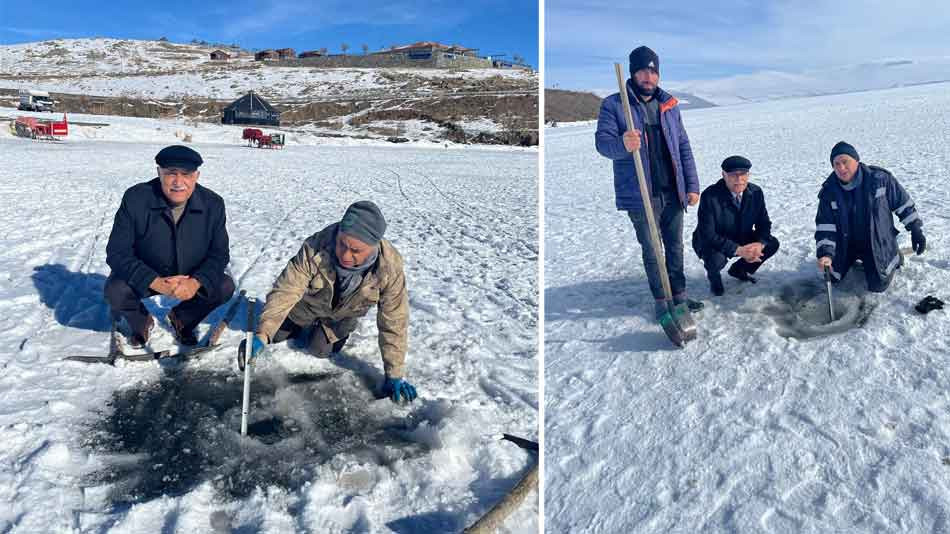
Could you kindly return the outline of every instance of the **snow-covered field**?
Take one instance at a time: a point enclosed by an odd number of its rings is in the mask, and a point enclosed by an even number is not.
[[[945,312],[917,315],[912,305],[929,293],[948,300],[950,174],[950,85],[940,85],[687,111],[683,114],[704,188],[718,179],[721,159],[736,152],[752,159],[752,180],[763,188],[781,250],[759,270],[759,283],[745,286],[724,274],[726,296],[710,296],[703,267],[688,244],[696,223],[694,208],[685,215],[686,273],[690,295],[707,303],[698,317],[700,336],[683,350],[674,350],[652,318],[652,302],[629,218],[615,210],[610,162],[595,152],[592,125],[546,129],[545,154],[545,526],[549,532],[701,532],[783,533],[950,532],[950,327]],[[889,168],[916,201],[928,240],[928,252],[908,260],[885,295],[866,295],[860,271],[848,275],[861,283],[836,290],[836,304],[854,318],[861,306],[874,307],[864,326],[812,339],[782,338],[779,322],[808,328],[820,313],[791,313],[783,294],[802,293],[804,310],[820,307],[824,289],[814,264],[814,225],[818,188],[831,169],[828,157],[834,143],[843,139],[855,145],[864,162]],[[905,232],[899,243],[910,245]]]
[[[306,237],[338,219],[347,205],[360,198],[377,201],[389,221],[387,236],[405,257],[411,309],[408,379],[417,386],[421,398],[407,408],[373,398],[370,388],[382,380],[373,310],[338,357],[316,361],[295,345],[280,344],[255,367],[252,394],[252,440],[239,439],[241,380],[234,361],[247,311],[241,306],[218,351],[186,364],[120,362],[115,367],[60,361],[67,354],[101,354],[108,350],[108,318],[101,292],[106,275],[105,248],[115,211],[124,189],[154,176],[154,154],[173,141],[177,123],[97,116],[112,125],[105,136],[86,135],[80,126],[62,143],[36,142],[0,134],[3,208],[0,212],[0,474],[0,533],[70,532],[458,532],[496,502],[535,463],[532,455],[494,436],[503,432],[538,439],[537,276],[537,151],[453,150],[373,144],[350,146],[292,144],[279,152],[228,145],[235,133],[226,127],[201,130],[193,145],[205,157],[200,182],[226,198],[231,246],[230,272],[239,288],[260,299]],[[533,494],[507,522],[507,532],[537,532],[538,496]],[[156,348],[174,347],[165,317],[174,302],[155,297],[146,304],[160,321],[151,344]]]
[[[225,125],[185,119],[157,119],[80,114],[66,114],[69,125],[68,142],[93,140],[123,142],[179,143],[187,136],[191,136],[191,142],[201,144],[247,145],[247,141],[242,140],[243,125]],[[287,146],[299,145],[314,146],[383,146],[395,149],[420,148],[515,152],[523,152],[537,155],[537,147],[518,147],[503,145],[467,145],[439,139],[442,128],[427,121],[411,120],[407,121],[374,121],[371,125],[382,129],[372,137],[359,127],[349,125],[333,130],[312,125],[296,127],[259,127],[266,133],[284,133]],[[19,116],[31,116],[46,120],[62,120],[63,113],[29,112],[0,108],[0,138],[14,138],[8,125]],[[460,121],[459,125],[472,135],[481,131],[498,132],[501,127],[488,118],[475,121]],[[394,144],[385,140],[386,135],[411,136],[411,142]],[[349,137],[329,137],[343,135]]]

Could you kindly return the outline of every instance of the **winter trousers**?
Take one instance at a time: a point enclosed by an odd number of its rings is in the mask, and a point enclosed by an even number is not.
[[[345,319],[341,321],[326,324],[336,332],[345,331],[346,335],[340,336],[337,342],[331,342],[328,337],[320,320],[310,327],[299,325],[288,318],[281,324],[270,343],[278,343],[292,338],[297,339],[305,338],[309,335],[307,342],[309,352],[316,357],[327,358],[333,353],[341,351],[348,339],[349,333],[356,328],[357,319]]]
[[[756,272],[758,268],[778,251],[779,247],[779,241],[774,237],[770,237],[769,241],[764,245],[762,261],[752,263],[748,262],[741,258],[737,260],[735,269],[739,270],[751,275]],[[702,259],[707,273],[717,273],[723,269],[728,262],[728,258],[717,250],[708,250],[703,253]],[[749,243],[742,243],[739,245],[745,245]]]
[[[886,291],[893,279],[897,271],[903,263],[903,257],[901,256],[899,265],[885,278],[881,278],[876,268],[872,254],[870,252],[858,253],[853,250],[849,250],[846,263],[840,268],[842,281],[857,260],[861,259],[868,291],[879,293]]]
[[[113,319],[125,318],[133,333],[143,333],[148,320],[149,314],[140,299],[159,294],[149,289],[149,295],[141,296],[123,280],[110,276],[105,283],[104,294],[106,300],[110,307]],[[190,332],[213,310],[230,299],[235,289],[234,282],[228,275],[224,275],[218,288],[201,288],[192,299],[182,301],[173,308],[176,317],[181,320],[184,326]]]
[[[652,201],[661,240],[663,244],[666,265],[673,297],[678,300],[685,298],[686,290],[685,276],[683,268],[684,251],[682,234],[683,230],[683,211],[675,192],[658,197],[654,197]],[[633,224],[637,239],[641,247],[643,264],[654,299],[659,300],[665,299],[660,277],[658,262],[653,250],[650,239],[649,227],[644,210],[628,210],[628,215]]]

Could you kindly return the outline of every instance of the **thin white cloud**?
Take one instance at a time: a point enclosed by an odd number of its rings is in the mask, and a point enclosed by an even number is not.
[[[950,54],[947,37],[950,32],[950,12],[941,1],[908,0],[899,4],[877,0],[821,0],[806,2],[788,0],[765,2],[731,1],[714,3],[689,1],[653,6],[620,6],[601,0],[547,1],[545,37],[547,80],[556,84],[559,72],[576,83],[586,61],[596,63],[601,57],[623,62],[631,48],[645,43],[658,52],[662,65],[673,67],[663,69],[663,76],[684,79],[684,70],[693,73],[708,70],[710,77],[760,70],[798,71],[810,68],[875,61],[888,58],[944,56]]]
[[[12,33],[24,36],[30,38],[42,38],[54,36],[61,36],[63,32],[61,30],[37,28],[9,27],[1,27],[0,31]]]
[[[332,26],[355,25],[385,25],[406,26],[417,25],[434,28],[459,24],[471,15],[471,7],[464,4],[454,4],[432,0],[427,2],[407,1],[364,1],[355,6],[352,2],[341,0],[326,1],[280,0],[255,7],[246,14],[241,14],[240,10],[231,9],[228,25],[222,25],[222,35],[229,39],[249,34],[283,30],[289,33],[302,33]]]

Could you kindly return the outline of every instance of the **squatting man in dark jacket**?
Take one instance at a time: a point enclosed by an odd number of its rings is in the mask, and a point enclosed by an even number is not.
[[[830,159],[834,170],[824,182],[820,190],[815,234],[818,269],[830,268],[833,281],[841,281],[856,260],[862,260],[868,291],[881,292],[886,290],[903,261],[896,239],[898,233],[893,223],[892,213],[896,215],[906,230],[910,231],[913,250],[919,255],[926,249],[926,241],[922,229],[922,222],[912,199],[890,172],[882,168],[861,163],[856,148],[842,140],[832,148]]]
[[[226,228],[225,204],[221,197],[198,183],[202,158],[196,151],[184,146],[168,146],[156,155],[158,178],[138,184],[126,190],[117,213],[107,246],[107,263],[112,270],[103,290],[114,319],[124,318],[130,329],[130,345],[140,347],[147,343],[154,321],[140,300],[159,293],[181,300],[167,315],[178,341],[186,346],[198,344],[193,330],[210,311],[230,299],[235,288],[233,280],[224,273],[229,260],[229,240]]]
[[[341,350],[361,318],[375,305],[377,309],[378,340],[386,379],[382,391],[396,403],[401,399],[412,401],[416,396],[416,388],[404,379],[406,353],[408,346],[409,305],[402,257],[392,244],[383,238],[386,222],[379,208],[370,201],[360,201],[348,206],[340,222],[331,224],[305,240],[300,249],[278,277],[269,293],[252,346],[252,357],[258,355],[267,343],[277,343],[290,338],[307,338],[312,355],[325,358]]]
[[[727,270],[730,275],[738,280],[755,283],[754,272],[779,249],[779,242],[771,233],[772,224],[768,214],[762,189],[748,181],[752,164],[747,158],[737,155],[726,158],[722,163],[722,179],[706,188],[701,196],[698,213],[698,222],[692,238],[693,249],[703,262],[706,269],[711,291],[716,296],[723,295],[724,288],[720,273],[730,258],[739,257]]]
[[[659,57],[648,47],[642,46],[633,50],[629,57],[630,78],[625,85],[630,97],[634,126],[628,131],[620,94],[614,94],[604,99],[601,106],[595,138],[596,149],[601,155],[612,160],[617,210],[627,211],[642,249],[642,260],[652,294],[655,300],[655,311],[658,318],[668,310],[656,257],[650,243],[649,230],[632,153],[638,150],[644,165],[645,177],[664,250],[666,263],[674,304],[686,303],[691,311],[702,309],[702,303],[687,298],[683,259],[683,215],[687,206],[695,205],[699,200],[699,181],[689,140],[681,118],[677,99],[659,88]]]

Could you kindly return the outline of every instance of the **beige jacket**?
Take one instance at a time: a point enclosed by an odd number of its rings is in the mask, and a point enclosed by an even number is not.
[[[409,305],[402,258],[396,249],[385,239],[380,241],[377,263],[366,274],[357,291],[333,308],[332,303],[336,274],[332,264],[337,226],[336,222],[306,239],[295,257],[290,260],[267,296],[265,306],[260,318],[257,334],[270,341],[287,316],[300,326],[308,326],[319,319],[329,341],[334,342],[350,333],[356,325],[356,319],[365,315],[373,305],[377,305],[377,322],[379,334],[379,345],[386,375],[393,378],[402,378],[408,344]]]

